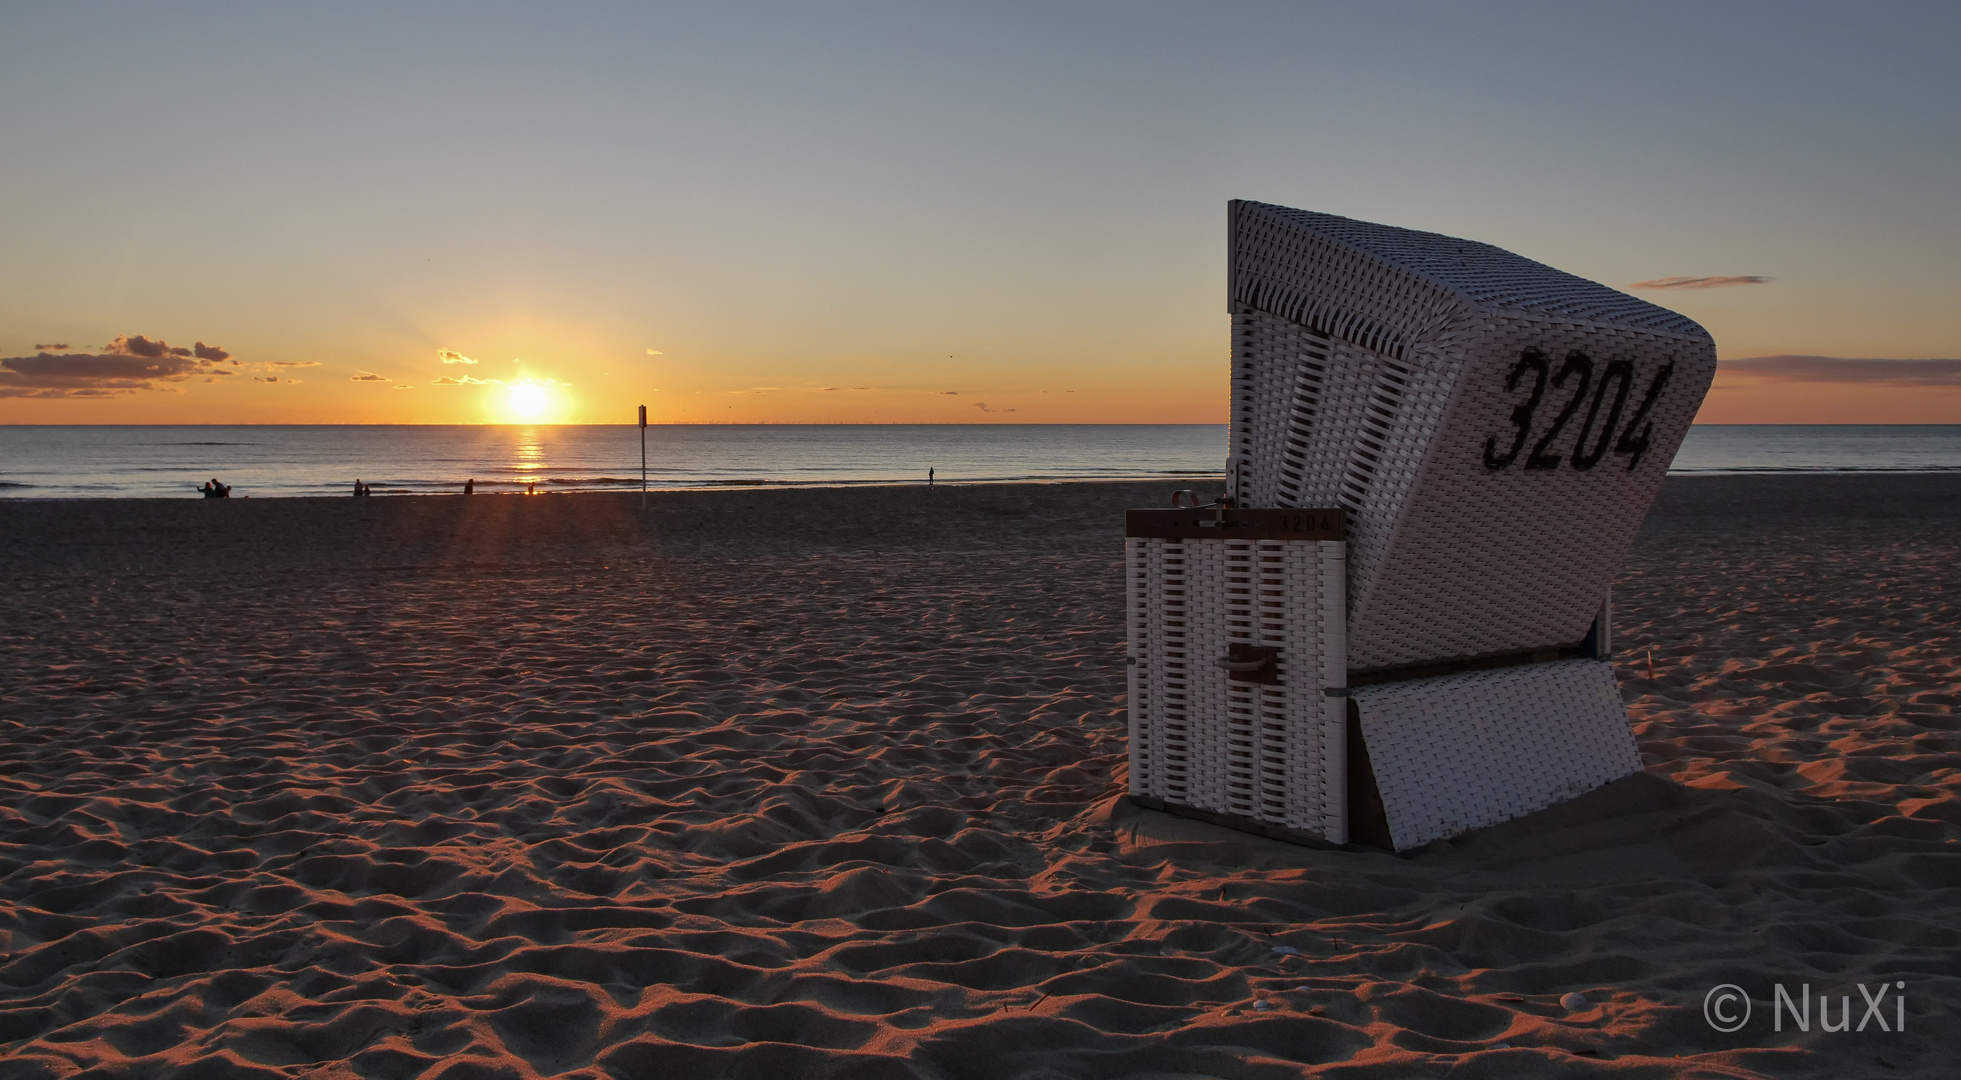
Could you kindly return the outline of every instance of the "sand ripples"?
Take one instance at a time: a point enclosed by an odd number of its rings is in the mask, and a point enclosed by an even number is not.
[[[1940,1003],[1960,953],[1951,626],[1939,545],[1913,542],[1785,573],[1790,547],[1638,554],[1623,594],[1624,671],[1652,771],[1545,814],[1410,857],[1293,848],[1139,811],[1115,799],[1123,752],[1120,570],[1101,547],[1047,551],[1035,533],[1015,550],[513,562],[493,572],[434,562],[355,575],[300,569],[237,580],[214,596],[192,577],[160,570],[29,580],[6,603],[11,672],[0,692],[0,1043],[6,1076],[878,1077],[1589,1075],[1939,1075],[1961,1032]],[[1907,979],[1911,1028],[1904,1036],[1717,1034],[1701,1018],[1704,989],[1780,978],[1830,990]]]

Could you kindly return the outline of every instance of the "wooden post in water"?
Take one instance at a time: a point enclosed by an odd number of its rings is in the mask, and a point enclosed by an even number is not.
[[[640,431],[642,475],[642,496],[641,507],[643,511],[647,508],[647,479],[646,446],[647,409],[644,404],[638,407],[638,419]]]

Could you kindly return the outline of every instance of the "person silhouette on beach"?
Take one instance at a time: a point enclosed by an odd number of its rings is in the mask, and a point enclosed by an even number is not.
[[[531,495],[536,495],[537,481],[533,480],[528,485],[527,493]]]
[[[214,490],[211,482],[206,482],[197,489],[204,498],[213,498],[218,497]]]
[[[360,478],[357,478],[354,485],[353,494],[354,497],[360,497],[367,496],[369,491]]]
[[[218,478],[212,478],[209,482],[198,489],[205,498],[229,498],[231,488],[219,482]]]
[[[929,468],[929,489],[935,486],[935,469],[930,467]]]
[[[474,479],[472,478],[467,480],[462,494],[468,495],[472,495],[474,491]]]

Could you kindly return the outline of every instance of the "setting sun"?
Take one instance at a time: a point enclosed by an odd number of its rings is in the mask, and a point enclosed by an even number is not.
[[[550,407],[550,396],[544,387],[534,384],[524,383],[510,387],[507,396],[507,406],[514,415],[526,420],[537,419]]]
[[[494,409],[504,421],[521,423],[558,421],[562,419],[570,404],[562,386],[551,380],[540,382],[525,380],[501,388],[493,398]]]

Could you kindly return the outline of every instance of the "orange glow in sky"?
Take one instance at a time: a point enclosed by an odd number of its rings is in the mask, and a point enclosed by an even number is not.
[[[709,5],[519,6],[460,21],[419,5],[130,11],[106,22],[82,4],[10,9],[0,41],[0,123],[14,167],[1,171],[0,423],[632,423],[641,403],[654,423],[1223,423],[1227,420],[1226,202],[1252,198],[1490,243],[1680,311],[1710,329],[1725,360],[1798,355],[1829,364],[1719,375],[1704,422],[1960,422],[1961,304],[1961,121],[1952,56],[1961,5],[1678,5],[1662,18],[1647,5],[1426,5],[1274,5],[1249,23],[1195,5],[928,5],[894,9],[786,5],[765,21]]]

